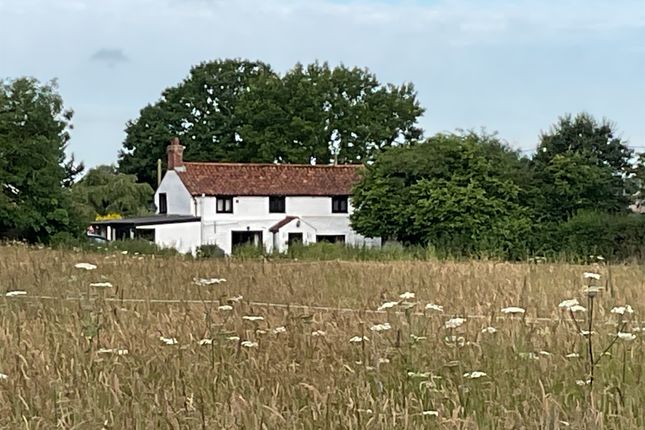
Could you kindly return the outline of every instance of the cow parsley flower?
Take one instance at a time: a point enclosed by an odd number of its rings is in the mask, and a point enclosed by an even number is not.
[[[242,294],[237,296],[235,296],[228,299],[231,302],[237,303],[241,301],[243,298]]]
[[[425,307],[426,310],[431,310],[439,312],[443,312],[443,306],[432,303],[428,303]]]
[[[98,282],[94,283],[90,283],[89,285],[90,287],[101,288],[111,288],[114,286],[109,282]]]
[[[577,353],[570,353],[565,356],[567,358],[578,358],[581,356]]]
[[[636,339],[636,335],[632,334],[634,333],[618,332],[617,335],[618,338],[625,341],[632,341]]]
[[[22,290],[12,290],[14,291],[10,291],[6,292],[5,296],[8,297],[13,297],[25,295],[27,294],[27,292]]]
[[[93,264],[89,263],[77,263],[74,267],[79,269],[88,270],[93,270],[97,268],[97,266]]]
[[[580,333],[581,335],[586,337],[591,335],[595,334],[595,331],[581,330]]]
[[[410,371],[406,373],[409,378],[419,378],[426,379],[430,377],[432,373],[428,372],[414,372]]]
[[[501,311],[502,313],[507,314],[512,314],[510,315],[519,314],[523,314],[525,313],[525,309],[518,307],[511,306],[511,307],[502,308]]]
[[[175,339],[177,338],[172,338],[161,336],[160,337],[161,342],[165,344],[166,345],[175,345],[179,342]]]
[[[369,341],[369,338],[366,336],[354,336],[348,341],[351,343],[360,343]]]
[[[574,298],[575,299],[566,299],[561,302],[558,306],[560,308],[564,310],[569,310],[574,306],[579,305],[579,304],[578,300]]]
[[[244,320],[255,322],[258,321],[263,321],[265,317],[259,316],[246,315],[241,318]]]
[[[407,291],[399,295],[400,298],[404,300],[414,299],[415,298],[415,294],[416,293]]]
[[[576,384],[579,386],[583,386],[591,384],[591,380],[585,380],[587,381],[581,380],[576,380]]]
[[[476,379],[487,376],[488,375],[484,372],[480,371],[471,371],[473,372],[468,372],[463,375],[466,378],[472,379]]]
[[[491,326],[485,328],[480,332],[484,333],[493,334],[497,332],[497,329]]]
[[[445,327],[448,329],[452,329],[457,328],[464,324],[465,320],[464,318],[458,317],[454,317],[456,318],[452,318],[447,321],[446,320]]]
[[[219,284],[223,282],[226,282],[226,279],[222,278],[193,278],[193,280],[196,285],[203,286],[207,286],[217,284]]]
[[[414,343],[424,340],[428,339],[427,338],[426,336],[418,336],[414,334],[410,334],[411,339],[412,339]]]
[[[539,350],[539,355],[545,356],[549,356],[553,355],[551,353],[547,351],[541,350],[540,352]]]
[[[601,276],[600,274],[592,272],[585,272],[584,271],[583,276],[585,279],[590,279],[599,280]]]
[[[102,354],[115,354],[121,356],[126,355],[129,353],[128,349],[105,348],[100,348],[97,352],[97,353]]]
[[[439,416],[439,412],[434,410],[426,410],[428,411],[424,411],[420,414],[423,416],[432,416],[437,417]]]
[[[198,344],[201,346],[208,345],[212,345],[213,341],[214,340],[209,338],[205,338],[200,340],[199,339]]]
[[[247,348],[255,348],[259,346],[258,342],[251,341],[249,340],[245,340],[240,343],[241,346]]]
[[[9,378],[10,377],[6,374],[2,373],[0,373],[0,380],[8,380]]]
[[[231,341],[235,341],[236,342],[240,340],[240,337],[238,336],[230,336],[226,338],[228,339],[227,340]]]
[[[634,312],[633,308],[629,305],[624,305],[626,306],[621,306],[612,308],[610,312],[616,314],[620,315],[624,315],[626,313],[630,314],[634,313]]]
[[[391,301],[390,302],[386,302],[381,305],[376,309],[379,311],[381,311],[392,308],[398,305],[399,303],[400,302]]]
[[[271,331],[275,334],[286,333],[286,327],[282,326],[278,326],[280,327],[276,327]]]
[[[324,337],[326,334],[326,332],[322,330],[316,330],[311,333],[311,336],[316,337]]]
[[[387,322],[385,322],[385,323],[373,325],[370,329],[372,331],[380,332],[382,331],[386,331],[391,329],[391,325]]]
[[[586,308],[580,305],[574,305],[569,308],[569,311],[574,313],[579,312],[586,312]]]
[[[218,310],[223,311],[229,311],[233,310],[233,307],[229,305],[220,305],[219,307],[218,305]]]

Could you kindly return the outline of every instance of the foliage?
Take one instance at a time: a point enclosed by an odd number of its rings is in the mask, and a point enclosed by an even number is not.
[[[212,258],[222,258],[226,255],[223,249],[216,245],[211,244],[209,245],[202,245],[197,248],[196,254],[197,258],[205,259]]]
[[[119,173],[113,165],[102,165],[89,170],[87,174],[71,188],[77,201],[90,207],[95,214],[103,217],[111,213],[116,213],[122,216],[131,216],[142,215],[150,212],[150,206],[154,192],[151,186],[146,183],[136,183],[136,176]]]
[[[507,256],[517,251],[524,236],[531,226],[530,212],[520,204],[522,190],[516,181],[526,164],[518,154],[506,147],[493,135],[470,133],[437,135],[418,145],[390,149],[382,154],[373,165],[368,166],[362,181],[354,189],[352,200],[355,210],[351,217],[353,229],[366,236],[392,238],[411,244],[431,244],[440,250],[458,254],[471,253],[498,253]]]
[[[165,160],[166,145],[170,137],[179,136],[186,146],[185,155],[186,160],[245,162],[328,163],[335,159],[343,163],[368,161],[383,148],[417,139],[422,133],[416,125],[417,118],[423,113],[411,83],[400,86],[380,84],[375,76],[364,69],[341,66],[331,68],[326,64],[297,65],[281,77],[263,63],[236,59],[206,62],[192,68],[189,75],[181,84],[164,90],[159,101],[142,109],[139,118],[128,123],[126,130],[127,134],[120,157],[119,171],[137,175],[139,180],[154,185],[157,158]]]
[[[55,81],[43,85],[33,78],[20,78],[10,81],[0,81],[0,237],[24,239],[31,242],[47,242],[51,236],[59,232],[70,232],[75,234],[82,230],[84,221],[78,208],[72,200],[68,186],[82,169],[82,165],[75,165],[73,159],[66,161],[64,151],[69,138],[68,131],[71,127],[72,112],[64,108],[62,99],[58,93]]]

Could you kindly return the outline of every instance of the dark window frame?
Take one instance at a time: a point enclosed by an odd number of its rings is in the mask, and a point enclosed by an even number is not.
[[[348,213],[349,204],[348,200],[348,196],[331,196],[331,213]]]
[[[269,213],[286,213],[286,196],[269,196]]]
[[[216,196],[216,213],[233,214],[233,196]],[[221,202],[221,207],[219,206]]]
[[[159,193],[158,198],[158,202],[159,206],[158,208],[159,214],[167,214],[168,212],[167,197],[167,193]]]

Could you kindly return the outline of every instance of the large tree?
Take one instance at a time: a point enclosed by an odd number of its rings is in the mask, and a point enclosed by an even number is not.
[[[422,133],[415,123],[424,110],[419,106],[413,86],[409,84],[399,86],[382,84],[367,70],[342,66],[331,68],[326,64],[297,65],[283,76],[277,75],[264,63],[241,60],[219,60],[194,66],[187,79],[177,86],[165,90],[158,102],[143,109],[138,119],[128,123],[126,140],[120,158],[119,171],[137,175],[138,179],[154,185],[156,159],[165,160],[165,148],[170,136],[179,136],[186,146],[185,157],[189,160],[250,162],[328,163],[334,160],[343,163],[360,163],[371,159],[382,148],[418,139]]]
[[[547,132],[542,134],[537,151],[531,162],[534,181],[534,208],[545,220],[560,221],[566,219],[578,211],[590,209],[602,211],[617,212],[626,209],[629,202],[627,194],[629,186],[628,178],[632,171],[631,158],[633,153],[622,139],[618,137],[614,125],[606,121],[599,123],[590,114],[582,113],[575,116],[565,115]]]
[[[55,81],[44,85],[32,78],[20,78],[13,80],[0,82],[0,237],[46,242],[56,233],[65,232],[78,233],[82,228],[82,221],[74,208],[70,191],[67,187],[82,168],[66,160],[64,151],[69,138],[68,131],[71,127],[72,112],[64,108],[63,100],[57,92]]]
[[[72,188],[76,201],[89,207],[93,216],[98,215],[106,215],[110,213],[117,213],[123,216],[143,215],[150,212],[150,206],[154,192],[150,185],[146,183],[137,183],[135,176],[118,173],[114,165],[101,165],[89,170],[83,178],[74,184]]]
[[[355,188],[352,197],[355,210],[351,217],[352,227],[361,234],[396,239],[409,243],[430,244],[453,252],[509,252],[520,248],[519,244],[530,227],[530,210],[521,204],[522,189],[518,180],[526,169],[526,160],[521,159],[517,153],[504,145],[494,136],[469,132],[460,134],[438,134],[421,144],[389,149],[378,156],[374,164],[367,167],[362,180]]]

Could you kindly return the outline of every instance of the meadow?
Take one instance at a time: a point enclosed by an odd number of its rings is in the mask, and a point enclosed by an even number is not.
[[[236,429],[390,429],[395,428],[496,429],[645,429],[644,341],[645,265],[608,265],[600,260],[590,265],[505,263],[490,261],[393,261],[389,262],[196,260],[181,258],[65,251],[0,245],[0,428],[21,429]],[[590,339],[594,365],[589,363]]]

